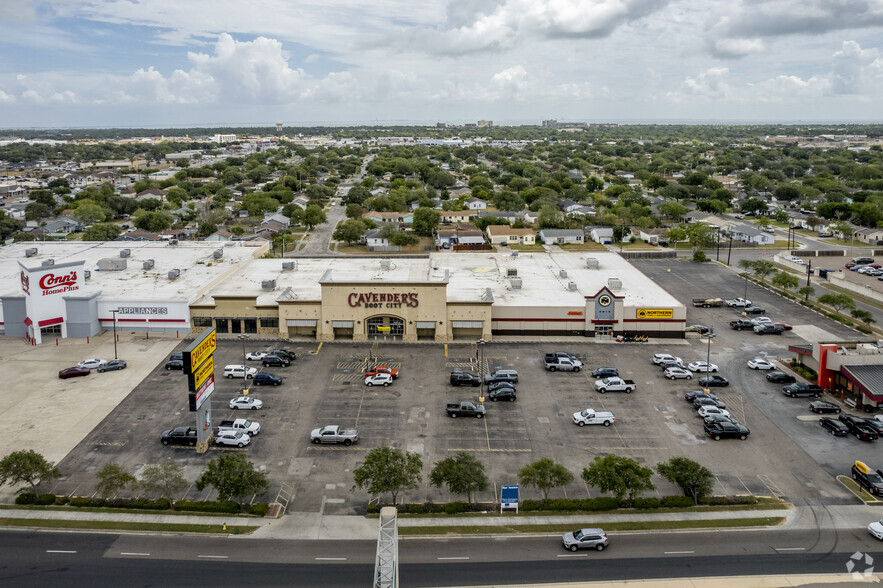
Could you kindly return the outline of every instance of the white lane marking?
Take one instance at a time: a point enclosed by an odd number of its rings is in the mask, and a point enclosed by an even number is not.
[[[121,552],[120,555],[129,556],[150,556],[150,553],[132,552]]]
[[[199,555],[196,557],[201,558],[208,558],[221,559],[225,559],[229,558],[229,556],[223,555]]]
[[[561,558],[565,557],[588,557],[588,554],[559,554],[556,556]]]
[[[467,556],[462,556],[458,557],[438,557],[437,560],[466,560],[471,559]]]
[[[806,549],[802,547],[792,547],[790,548],[773,548],[777,551],[803,551]]]
[[[78,551],[60,550],[46,550],[46,553],[50,553],[69,554],[76,554],[77,552]]]
[[[313,558],[317,561],[347,561],[347,558],[339,557],[341,558],[329,557],[315,557],[317,558]]]
[[[692,550],[686,550],[684,551],[665,551],[664,554],[693,554],[696,552]]]

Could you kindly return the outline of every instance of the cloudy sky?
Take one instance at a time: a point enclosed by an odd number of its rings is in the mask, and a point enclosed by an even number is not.
[[[537,123],[544,118],[596,122],[608,120],[883,121],[883,0],[27,0],[0,0],[0,127],[216,125],[393,122],[399,121],[456,122],[484,119],[505,122]]]

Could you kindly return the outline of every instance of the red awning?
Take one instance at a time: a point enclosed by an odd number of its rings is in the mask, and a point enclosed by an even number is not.
[[[63,323],[64,321],[63,317],[58,317],[50,319],[44,320],[38,322],[38,327],[44,327],[51,326],[57,324]]]

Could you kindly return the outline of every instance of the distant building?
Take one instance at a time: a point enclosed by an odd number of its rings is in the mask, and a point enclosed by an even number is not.
[[[493,127],[493,121],[489,120],[478,120],[477,123],[477,127],[482,128],[488,128]]]
[[[554,119],[551,119],[547,120],[543,120],[541,124],[542,127],[547,128],[552,128],[557,126],[558,122],[558,121]]]
[[[237,141],[237,136],[234,134],[216,134],[212,136],[212,141],[218,143],[228,143]]]

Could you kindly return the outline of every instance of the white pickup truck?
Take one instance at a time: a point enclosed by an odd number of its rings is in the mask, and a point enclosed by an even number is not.
[[[358,441],[359,438],[357,429],[342,429],[336,425],[330,425],[317,429],[311,430],[311,442],[315,444],[328,443],[335,443],[349,446]]]
[[[573,422],[579,426],[602,424],[605,426],[609,426],[616,420],[612,412],[597,412],[590,408],[573,414]]]
[[[549,371],[566,371],[579,372],[582,367],[582,363],[580,360],[573,358],[566,358],[562,357],[556,358],[550,358],[547,356],[544,361],[545,368]]]
[[[601,393],[612,392],[623,392],[630,393],[636,389],[636,383],[632,380],[624,380],[618,377],[609,377],[597,380],[596,379],[594,386],[596,391]]]
[[[260,423],[243,418],[239,418],[234,420],[223,420],[219,422],[218,427],[219,431],[229,430],[234,431],[240,431],[249,435],[254,436],[259,434],[261,429]]]
[[[736,298],[734,299],[729,299],[725,300],[725,304],[729,307],[748,307],[752,305],[751,301],[743,298]]]

